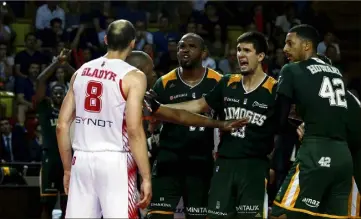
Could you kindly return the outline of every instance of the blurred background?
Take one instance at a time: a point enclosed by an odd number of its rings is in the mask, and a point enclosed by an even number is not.
[[[263,65],[265,72],[277,79],[280,70],[287,61],[282,50],[286,33],[293,26],[299,24],[310,24],[316,27],[322,37],[317,49],[318,53],[323,54],[332,60],[333,64],[342,70],[347,87],[358,97],[361,93],[360,56],[361,2],[294,1],[287,2],[267,1],[217,1],[196,0],[192,1],[96,1],[92,2],[78,1],[16,1],[0,2],[0,135],[0,159],[2,167],[0,173],[0,194],[2,202],[0,206],[0,217],[11,214],[13,218],[36,218],[39,213],[39,172],[43,145],[36,113],[32,101],[36,86],[36,78],[65,47],[72,50],[69,64],[76,69],[86,62],[105,54],[104,37],[107,25],[117,19],[126,19],[132,22],[137,31],[136,50],[141,50],[153,57],[157,78],[177,67],[178,63],[176,54],[178,41],[183,34],[191,32],[201,35],[206,40],[207,50],[203,58],[203,65],[224,74],[238,73],[235,41],[239,35],[246,31],[254,30],[262,32],[268,37],[269,51]],[[73,68],[58,67],[48,84],[59,83],[68,87],[71,76],[74,72]],[[10,153],[6,153],[6,147],[10,143],[14,149]],[[10,132],[13,136],[10,140],[6,138]],[[9,203],[17,202],[16,208]]]

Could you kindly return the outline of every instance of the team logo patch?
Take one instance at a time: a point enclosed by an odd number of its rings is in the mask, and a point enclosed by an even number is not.
[[[74,156],[72,160],[72,165],[75,165],[76,160],[76,156]]]

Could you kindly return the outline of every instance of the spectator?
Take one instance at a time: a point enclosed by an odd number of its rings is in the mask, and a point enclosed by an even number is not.
[[[208,1],[205,6],[205,11],[204,15],[196,22],[198,23],[197,28],[199,34],[206,39],[210,39],[209,38],[214,31],[216,24],[220,25],[222,33],[226,31],[226,25],[221,18],[220,12],[217,10],[217,6],[215,2],[212,2]]]
[[[9,26],[4,23],[4,15],[0,15],[0,40],[3,42],[10,43],[12,36],[12,31]]]
[[[210,38],[211,40],[211,44],[209,48],[211,55],[212,53],[213,58],[215,58],[217,59],[225,57],[227,55],[229,48],[229,46],[226,32],[224,32],[222,31],[222,27],[218,24],[216,24]]]
[[[58,67],[55,71],[55,76],[56,80],[50,83],[50,87],[51,87],[56,84],[58,85],[62,85],[67,89],[65,90],[66,92],[69,90],[70,86],[70,80],[72,76],[75,72],[76,70],[66,62],[66,63]]]
[[[272,59],[270,64],[268,70],[269,75],[275,78],[276,79],[278,79],[279,75],[279,73],[282,68],[286,63],[285,56],[282,49],[281,48],[277,48],[275,53],[275,57]]]
[[[99,33],[98,31],[98,37],[99,43],[103,48],[105,45],[104,38],[106,34],[106,28],[102,29],[101,29]],[[107,17],[105,21],[106,22],[106,26],[110,25],[114,20],[115,22],[115,18],[113,17]]]
[[[25,40],[25,50],[22,51],[15,55],[15,76],[26,78],[31,63],[36,63],[41,65],[41,69],[45,69],[47,62],[47,60],[45,56],[40,52],[35,49],[37,49],[37,45],[36,44],[37,40],[36,36],[32,33],[30,33],[26,35]]]
[[[78,28],[78,27],[80,23],[80,4],[82,4],[78,1],[68,1],[67,4],[68,11],[65,16],[65,29],[67,32],[71,32],[74,29]]]
[[[18,161],[16,162],[24,162],[28,161],[28,146],[26,140],[25,132],[24,128],[16,125],[13,129],[10,124],[9,120],[4,118],[0,118],[0,137],[1,135],[0,144],[0,159],[1,163]]]
[[[143,52],[147,53],[153,60],[154,62],[154,46],[151,44],[145,44],[143,48]]]
[[[166,74],[179,66],[177,54],[177,44],[178,40],[174,38],[168,38],[168,45],[167,52],[163,53],[160,58],[159,63],[156,67],[156,73],[158,74],[158,78],[159,77],[163,75]]]
[[[191,21],[187,24],[186,31],[184,34],[189,33],[197,33],[197,24],[193,21]]]
[[[148,21],[147,16],[145,12],[141,10],[139,10],[139,2],[137,1],[127,1],[126,3],[126,7],[123,7],[118,10],[117,17],[120,19],[124,19],[129,21],[133,23],[134,25],[136,22],[137,21],[142,21],[146,23],[148,23]]]
[[[264,12],[262,4],[256,4],[253,9],[253,21],[257,28],[257,31],[260,32],[265,33],[266,36],[270,37],[271,35],[271,22],[269,21],[273,20],[268,17]]]
[[[58,18],[62,20],[62,29],[64,29],[65,25],[65,14],[64,10],[60,7],[58,6],[58,2],[56,1],[47,1],[47,3],[42,5],[37,9],[36,16],[36,23],[35,25],[37,30],[42,30],[46,28],[50,28],[50,21],[55,18]]]
[[[7,56],[7,44],[3,43],[0,42],[0,83],[3,83],[3,89],[7,91],[13,91],[14,89],[14,85],[15,79],[13,75],[13,72],[14,58],[10,56]]]
[[[222,72],[224,74],[230,74],[234,73],[239,72],[239,66],[237,58],[237,53],[235,48],[231,48],[229,52],[229,53],[226,58],[219,61],[219,68]]]
[[[42,153],[43,137],[41,134],[41,126],[39,125],[37,125],[34,138],[31,139],[29,143],[29,160],[32,162],[40,162],[42,157]]]
[[[296,12],[294,6],[291,4],[286,7],[285,13],[279,16],[277,16],[275,24],[276,27],[280,32],[287,33],[288,31],[292,26],[301,24],[301,22],[300,20],[296,18]]]
[[[38,63],[31,63],[29,66],[28,73],[28,77],[23,78],[19,78],[16,82],[16,87],[15,91],[18,105],[18,113],[17,115],[18,121],[20,125],[24,125],[26,118],[26,114],[28,111],[33,109],[33,105],[32,100],[33,96],[35,93],[35,87],[36,79],[40,71],[40,67]]]
[[[333,44],[329,44],[331,45],[328,45],[325,52],[325,56],[329,58],[331,61],[333,66],[337,67],[338,69],[342,70],[342,65],[341,67],[339,55],[337,47]]]
[[[208,48],[205,48],[205,49],[202,55],[202,65],[203,67],[210,68],[216,70],[217,67],[216,64],[215,60],[211,57],[210,56]]]
[[[55,18],[51,20],[50,23],[51,28],[46,28],[38,32],[39,34],[39,39],[41,40],[42,44],[41,43],[43,50],[45,49],[51,51],[51,48],[54,48],[57,44],[57,42],[63,41],[67,41],[67,36],[64,32],[62,28],[62,20],[58,18]]]
[[[149,32],[146,31],[147,27],[145,22],[141,20],[137,20],[135,24],[136,32],[136,44],[135,49],[138,50],[142,50],[145,44],[149,44],[152,45],[153,43],[153,35]]]
[[[336,57],[335,62],[336,60],[339,61],[340,59],[340,50],[339,45],[335,42],[335,38],[333,33],[329,32],[327,32],[324,36],[324,37],[323,41],[318,44],[317,49],[317,53],[324,55],[325,55],[326,50],[329,45],[333,45],[336,50]]]
[[[168,50],[168,41],[169,39],[173,39],[177,41],[178,38],[179,40],[179,34],[175,33],[177,32],[170,31],[169,20],[168,16],[166,15],[162,15],[162,16],[159,20],[159,31],[157,31],[153,33],[153,37],[154,43],[156,47],[156,52],[159,53],[159,57],[162,53],[166,53]]]

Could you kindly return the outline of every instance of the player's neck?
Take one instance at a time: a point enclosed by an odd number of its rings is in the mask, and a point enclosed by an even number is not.
[[[250,74],[242,77],[242,83],[244,88],[246,92],[251,91],[257,88],[260,84],[265,78],[266,75],[262,69],[262,67],[258,67],[253,74]]]
[[[196,68],[190,69],[188,69],[180,68],[180,76],[183,80],[188,81],[201,80],[203,77],[205,72],[205,68],[201,66]]]
[[[105,58],[110,59],[118,59],[125,60],[128,55],[128,53],[126,52],[112,51],[108,51],[104,56]]]

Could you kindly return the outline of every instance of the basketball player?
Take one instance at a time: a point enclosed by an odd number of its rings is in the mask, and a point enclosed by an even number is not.
[[[151,197],[151,181],[145,134],[143,129],[142,116],[142,109],[143,99],[147,85],[145,74],[124,61],[134,47],[135,41],[135,29],[129,21],[123,20],[118,20],[111,23],[108,27],[105,42],[108,48],[108,53],[102,57],[84,64],[73,76],[71,80],[71,86],[65,98],[60,111],[57,128],[57,138],[64,171],[64,188],[68,196],[66,218],[124,218],[138,218],[138,207],[143,208],[148,207]],[[137,204],[136,183],[136,169],[137,165],[142,179],[140,200]],[[74,154],[72,159],[70,137],[70,126],[75,119],[75,131],[73,144]],[[211,120],[205,117],[197,116],[201,120],[207,122]],[[225,124],[216,122],[218,126]],[[209,125],[215,125],[211,121]]]

